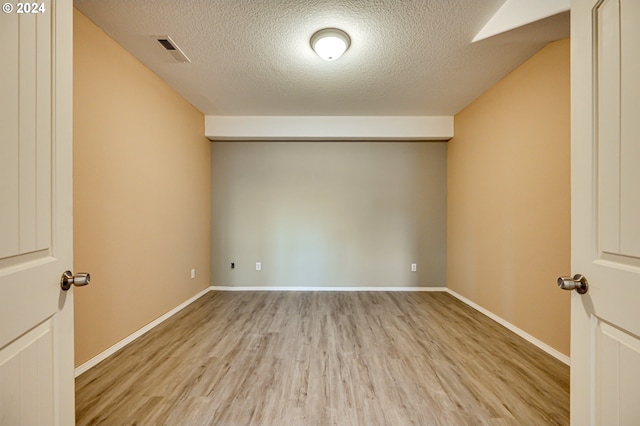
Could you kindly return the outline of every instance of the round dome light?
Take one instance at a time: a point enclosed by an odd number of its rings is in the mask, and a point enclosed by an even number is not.
[[[337,59],[350,47],[350,38],[344,31],[333,28],[327,28],[316,32],[312,37],[310,42],[313,49],[321,58],[328,61],[332,61]]]

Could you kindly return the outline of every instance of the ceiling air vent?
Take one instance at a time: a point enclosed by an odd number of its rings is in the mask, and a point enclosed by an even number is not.
[[[163,49],[167,51],[177,62],[190,63],[191,61],[169,36],[155,36],[156,41],[161,45]]]

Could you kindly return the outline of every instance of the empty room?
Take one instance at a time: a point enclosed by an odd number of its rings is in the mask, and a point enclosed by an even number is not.
[[[640,123],[634,119],[640,93],[636,77],[640,71],[640,8],[631,0],[378,0],[176,0],[70,0],[3,4],[3,123],[0,267],[0,424],[326,425],[633,424],[640,422],[640,318],[635,307],[640,299],[640,169]]]

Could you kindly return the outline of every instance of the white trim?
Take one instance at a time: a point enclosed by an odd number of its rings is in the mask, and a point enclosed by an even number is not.
[[[212,290],[212,287],[208,287],[189,299],[163,315],[123,339],[104,351],[92,358],[75,369],[75,377],[77,377],[127,345],[131,343],[135,340],[174,315],[204,295]]]
[[[446,287],[304,287],[282,286],[211,286],[210,289],[217,291],[249,291],[253,292],[258,291],[287,291],[310,292],[442,292],[446,291]]]
[[[362,140],[367,141],[446,141],[452,139],[454,129],[453,116],[218,116],[206,115],[205,120],[205,136],[212,141],[308,141],[313,140],[332,141]]]
[[[507,321],[475,303],[452,290],[447,288],[445,291],[469,306],[473,308],[518,335],[568,366],[570,366],[570,358],[517,327]]]

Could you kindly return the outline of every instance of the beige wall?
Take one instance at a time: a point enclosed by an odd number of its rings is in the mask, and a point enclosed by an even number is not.
[[[557,290],[556,277],[570,273],[570,136],[569,39],[550,44],[467,107],[455,117],[455,137],[448,145],[448,223],[447,282],[449,288],[506,320],[564,354],[569,355],[569,326],[570,316],[569,293]]]
[[[446,143],[356,142],[217,142],[212,145],[212,255],[212,285],[232,286],[445,286],[446,228]],[[410,263],[418,263],[418,272],[410,272]],[[262,262],[262,272],[254,270],[257,261]],[[230,270],[230,262],[236,262],[236,269]]]
[[[207,287],[210,279],[210,143],[204,137],[204,117],[200,113],[80,13],[74,11],[74,267],[76,271],[89,271],[93,277],[90,286],[75,289],[76,366],[83,363]],[[196,279],[190,280],[190,268],[196,268]]]

